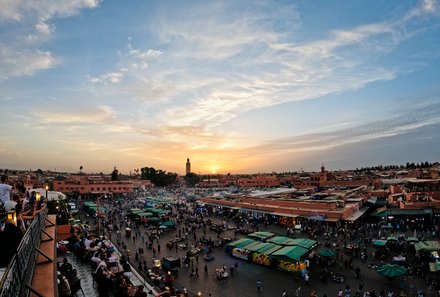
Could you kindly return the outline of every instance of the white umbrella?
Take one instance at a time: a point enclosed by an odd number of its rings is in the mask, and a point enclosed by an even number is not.
[[[55,191],[47,191],[47,196],[49,197],[46,197],[48,201],[51,201],[56,200],[54,201],[60,200],[64,200],[67,198],[66,195],[61,192]],[[36,192],[40,193],[40,195],[45,197],[46,195],[46,190],[42,188],[38,188],[30,190],[30,192]]]

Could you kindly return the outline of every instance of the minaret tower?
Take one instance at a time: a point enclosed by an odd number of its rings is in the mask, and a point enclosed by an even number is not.
[[[186,174],[189,174],[191,171],[191,165],[190,160],[191,159],[187,158],[186,167]]]

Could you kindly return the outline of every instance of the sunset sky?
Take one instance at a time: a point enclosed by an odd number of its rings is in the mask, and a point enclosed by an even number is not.
[[[0,168],[32,169],[78,171],[81,164],[86,172],[111,172],[114,165],[123,173],[146,166],[184,174],[186,158],[190,158],[194,173],[246,173],[318,170],[322,162],[330,170],[345,169],[373,165],[440,160],[440,6],[436,0],[414,1],[391,0],[337,1],[331,0],[231,1],[147,1],[143,0],[117,1],[81,0],[58,1],[0,0]]]

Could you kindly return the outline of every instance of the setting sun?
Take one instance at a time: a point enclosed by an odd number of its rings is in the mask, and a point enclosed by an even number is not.
[[[215,174],[219,172],[217,171],[221,168],[217,165],[212,165],[210,166],[209,167],[209,171],[213,174]]]

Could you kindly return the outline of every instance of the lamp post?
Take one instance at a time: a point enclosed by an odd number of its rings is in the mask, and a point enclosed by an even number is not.
[[[45,187],[46,193],[46,198],[47,200],[45,201],[48,201],[48,192],[49,186],[47,183]]]

